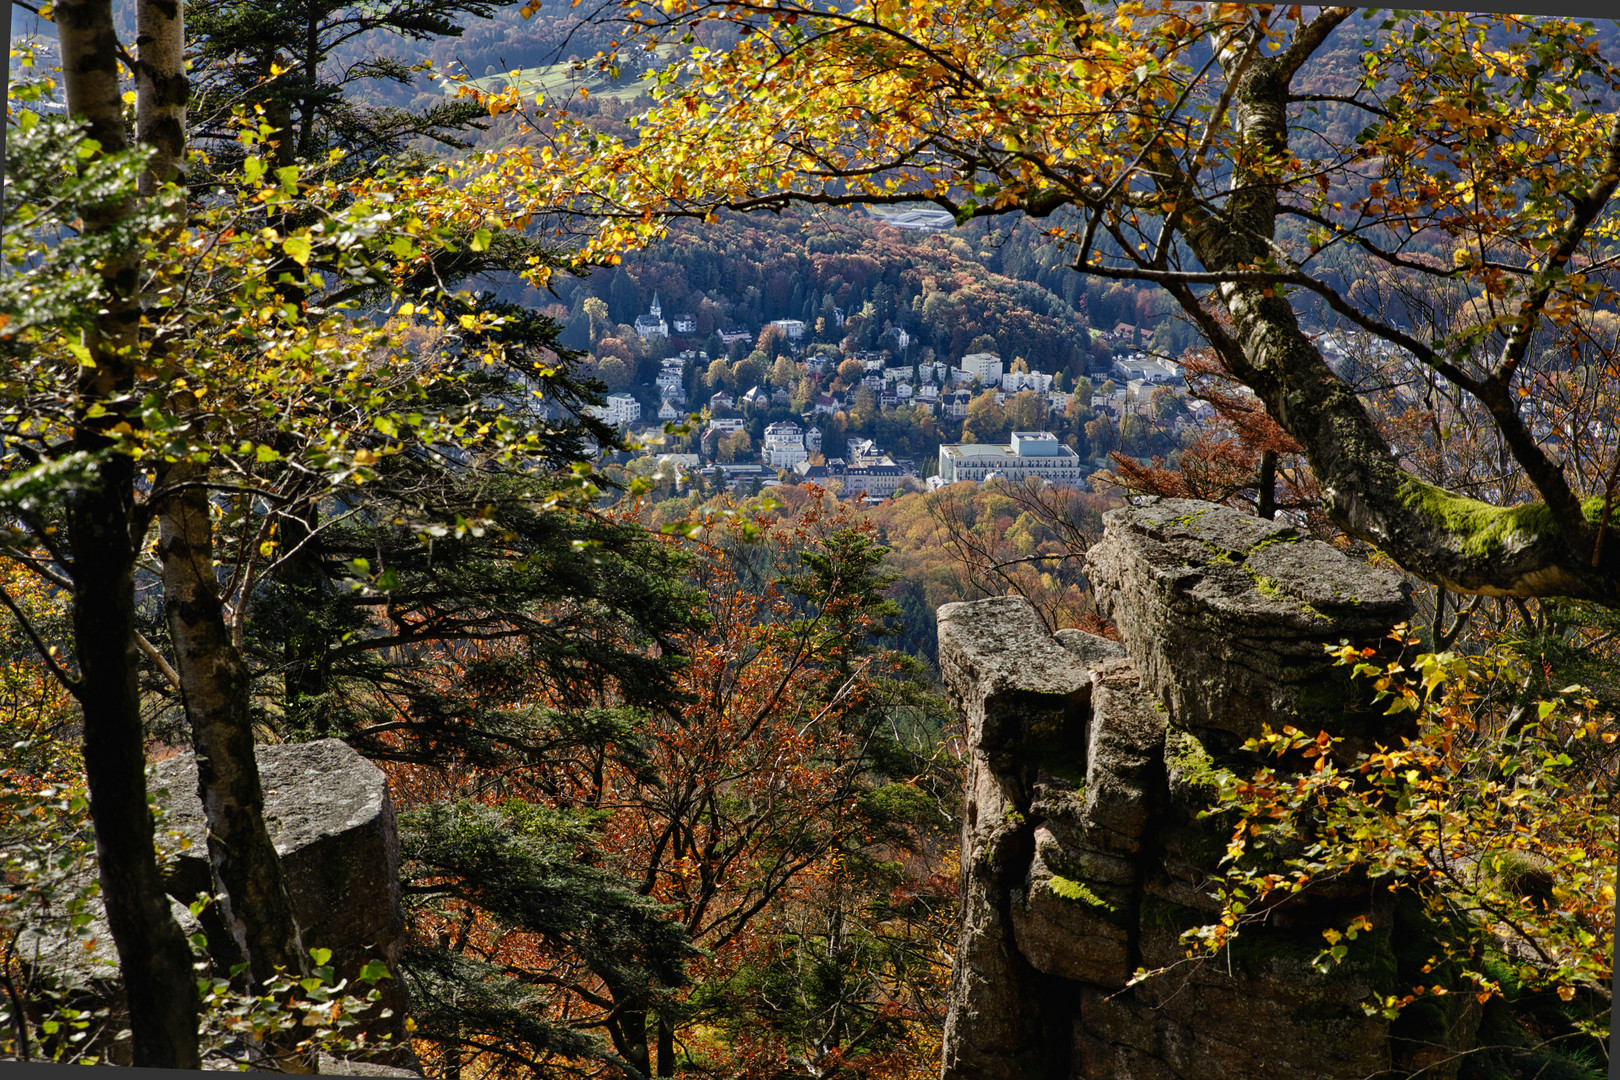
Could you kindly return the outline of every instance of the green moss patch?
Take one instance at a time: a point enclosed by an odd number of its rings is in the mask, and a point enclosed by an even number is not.
[[[1409,479],[1402,485],[1400,496],[1404,507],[1422,512],[1441,529],[1458,539],[1462,553],[1476,557],[1487,557],[1504,552],[1517,536],[1529,540],[1557,536],[1561,530],[1545,503],[1526,503],[1503,507],[1464,497],[1419,480]],[[1586,522],[1595,525],[1599,523],[1603,514],[1604,498],[1597,496],[1582,501],[1581,508]],[[1611,510],[1611,521],[1620,522],[1620,506]]]

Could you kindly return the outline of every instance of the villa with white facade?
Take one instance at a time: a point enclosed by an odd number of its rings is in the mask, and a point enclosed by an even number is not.
[[[781,421],[765,427],[761,456],[765,464],[781,469],[791,469],[797,464],[808,460],[809,453],[804,444],[803,431],[793,422]]]
[[[640,419],[641,413],[641,406],[634,396],[626,393],[616,393],[607,396],[605,405],[593,408],[597,417],[607,424],[623,428]]]

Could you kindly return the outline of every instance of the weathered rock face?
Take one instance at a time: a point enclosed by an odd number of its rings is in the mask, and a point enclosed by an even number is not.
[[[258,746],[256,752],[265,799],[265,821],[280,857],[305,947],[330,949],[336,977],[352,982],[367,963],[379,959],[396,972],[403,952],[405,927],[399,884],[400,852],[394,811],[383,772],[339,739],[306,743]],[[161,762],[153,769],[148,788],[167,790],[168,828],[190,841],[168,880],[170,894],[185,900],[212,891],[195,759],[187,753]],[[362,1025],[372,1040],[388,1033],[403,1052],[384,1056],[390,1061],[413,1061],[404,1025],[407,1006],[403,979],[391,978],[376,984],[391,1017]],[[211,946],[230,941],[222,927],[208,926]]]
[[[1263,1076],[1332,1080],[1409,1074],[1471,1039],[1473,1017],[1464,1011],[1398,1032],[1360,1007],[1376,991],[1393,991],[1421,925],[1364,884],[1292,902],[1267,926],[1248,928],[1216,962],[1185,963],[1180,934],[1219,911],[1207,884],[1225,849],[1231,822],[1199,817],[1212,803],[1211,767],[1242,762],[1241,744],[1267,724],[1320,727],[1355,742],[1385,735],[1381,712],[1361,709],[1324,645],[1377,643],[1411,609],[1402,582],[1276,524],[1201,502],[1162,500],[1109,513],[1105,537],[1087,556],[1099,608],[1117,624],[1125,647],[1071,629],[1050,637],[1022,598],[1001,598],[940,608],[940,667],[964,713],[971,750],[963,841],[964,909],[945,1040],[945,1080],[1015,1077],[1060,1080],[1243,1080]],[[1325,925],[1342,925],[1359,913],[1375,927],[1350,958],[1324,975],[1312,966]],[[1127,988],[1137,969],[1168,971]]]
[[[396,972],[403,952],[405,924],[399,886],[400,853],[394,814],[384,774],[345,744],[334,739],[310,743],[257,747],[267,823],[283,866],[306,948],[330,948],[336,976],[351,981],[369,961],[381,960]],[[165,828],[190,843],[172,862],[167,883],[177,917],[192,930],[199,927],[183,904],[212,891],[195,759],[185,753],[155,765],[147,782],[167,814]],[[37,943],[38,966],[59,982],[84,988],[123,1011],[111,933],[99,920],[95,949],[87,951],[75,940],[43,940]],[[393,1049],[375,1054],[376,1061],[391,1066],[415,1066],[404,1024],[408,1003],[401,978],[377,983],[388,1018],[375,1017],[361,1026],[371,1040],[390,1034]],[[200,928],[206,931],[217,963],[227,967],[236,959],[230,935],[212,912],[205,912]]]
[[[1409,601],[1397,576],[1351,561],[1328,545],[1305,539],[1287,525],[1243,515],[1229,508],[1186,500],[1162,500],[1108,514],[1105,537],[1086,554],[1099,612],[1113,620],[1146,688],[1174,715],[1177,725],[1222,749],[1235,748],[1280,718],[1303,725],[1318,718],[1346,725],[1338,678],[1323,647],[1344,640],[1377,640],[1411,611]]]

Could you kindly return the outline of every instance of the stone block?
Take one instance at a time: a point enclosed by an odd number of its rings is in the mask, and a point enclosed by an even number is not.
[[[1347,707],[1325,648],[1343,640],[1375,642],[1412,611],[1408,587],[1398,575],[1353,561],[1328,545],[1303,537],[1288,524],[1249,517],[1227,507],[1186,500],[1152,498],[1105,514],[1106,535],[1088,551],[1087,574],[1094,587],[1098,610],[1113,620],[1146,688],[1168,708],[1174,723],[1198,735],[1219,758],[1268,725],[1346,722]]]
[[[264,818],[282,865],[305,947],[330,949],[336,976],[352,981],[368,961],[381,960],[396,972],[404,949],[405,924],[399,882],[400,850],[393,806],[382,771],[339,739],[255,747],[265,799]],[[183,753],[155,765],[148,787],[167,789],[168,828],[189,841],[170,879],[170,893],[181,899],[212,890],[195,758]],[[392,1017],[363,1025],[372,1039],[389,1033],[395,1046],[405,1048],[405,1063],[411,1063],[404,1024],[408,1004],[403,979],[395,977],[376,984]]]
[[[330,948],[336,977],[353,981],[368,961],[381,960],[395,973],[403,953],[405,921],[400,899],[400,854],[393,807],[383,773],[340,740],[255,747],[265,799],[265,819],[282,864],[306,948]],[[147,789],[158,793],[168,836],[159,846],[183,848],[169,862],[168,888],[174,914],[188,933],[207,930],[217,959],[234,960],[234,946],[217,919],[195,920],[186,906],[200,893],[213,893],[195,758],[181,753],[150,768]],[[63,984],[85,988],[90,1006],[110,1004],[115,1014],[124,1014],[115,948],[98,901],[94,906],[94,949],[87,950],[76,940],[36,940],[37,969]],[[408,1006],[404,980],[395,976],[376,984],[389,1017],[374,1016],[360,1025],[370,1040],[391,1036],[391,1049],[376,1052],[377,1062],[395,1067],[416,1065],[404,1025]]]

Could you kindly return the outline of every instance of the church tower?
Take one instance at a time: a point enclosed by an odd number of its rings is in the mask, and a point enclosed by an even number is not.
[[[662,315],[661,310],[661,304],[656,290],[655,292],[649,312],[654,319],[661,319]]]

